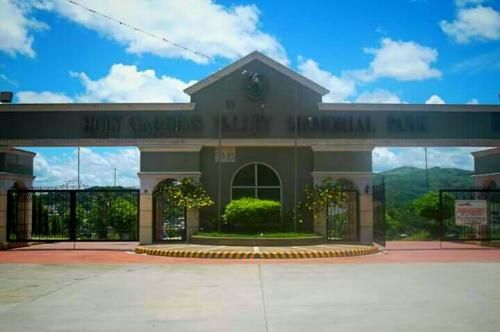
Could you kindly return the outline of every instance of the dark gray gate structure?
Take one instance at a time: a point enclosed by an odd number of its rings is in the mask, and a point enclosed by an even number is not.
[[[139,190],[131,189],[96,189],[74,190],[17,190],[8,190],[7,207],[7,242],[48,242],[71,241],[138,241],[139,215]]]

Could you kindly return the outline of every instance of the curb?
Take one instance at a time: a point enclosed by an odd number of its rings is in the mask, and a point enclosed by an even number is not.
[[[178,250],[155,248],[149,248],[140,246],[135,249],[135,254],[141,254],[170,257],[191,258],[226,259],[296,259],[319,258],[345,257],[352,256],[357,256],[373,254],[379,252],[378,247],[370,247],[343,249],[333,249],[292,251],[261,252],[243,251],[211,251],[182,249]]]

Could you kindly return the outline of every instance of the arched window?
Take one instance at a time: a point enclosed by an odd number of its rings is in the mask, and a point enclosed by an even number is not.
[[[260,163],[251,163],[239,169],[234,176],[231,189],[232,199],[247,197],[272,200],[281,202],[281,182],[276,172],[272,168]]]

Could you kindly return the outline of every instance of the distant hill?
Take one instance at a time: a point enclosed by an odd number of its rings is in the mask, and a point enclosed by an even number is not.
[[[426,193],[426,180],[425,169],[413,167],[400,167],[394,169],[376,174],[374,183],[379,183],[383,176],[386,186],[386,202],[388,207],[408,203]],[[471,177],[472,171],[453,168],[443,168],[435,167],[428,169],[429,179],[429,187],[431,191],[436,191],[447,188],[473,188],[473,182]]]

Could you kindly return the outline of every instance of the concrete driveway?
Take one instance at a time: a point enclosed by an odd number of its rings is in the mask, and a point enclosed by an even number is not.
[[[498,281],[500,263],[415,263],[411,264],[278,264],[198,265],[192,264],[154,265],[54,265],[0,264],[0,330],[5,331],[396,331],[500,331],[500,289]]]

